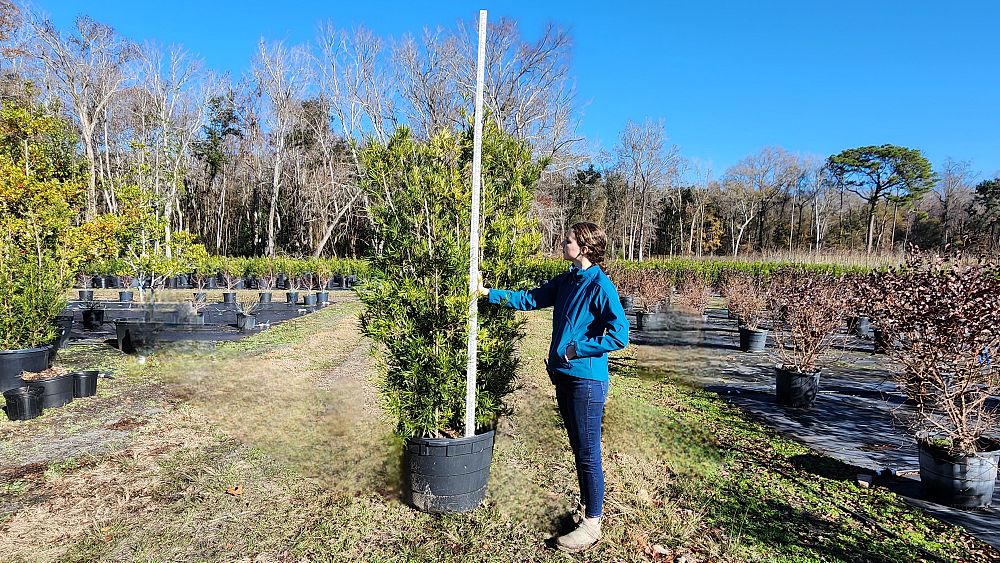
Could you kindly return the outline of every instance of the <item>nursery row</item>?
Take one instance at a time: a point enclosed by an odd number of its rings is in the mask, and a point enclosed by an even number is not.
[[[82,288],[98,287],[103,288],[152,287],[185,288],[213,288],[300,289],[347,287],[366,275],[368,265],[365,260],[332,258],[248,257],[205,256],[193,259],[172,258],[153,261],[117,259],[90,266],[77,275],[77,285]]]
[[[775,368],[777,401],[792,408],[810,408],[818,392],[821,372],[829,357],[826,352],[836,344],[835,333],[847,322],[851,332],[875,340],[875,348],[889,355],[900,367],[894,374],[896,384],[915,408],[898,414],[916,436],[921,449],[921,464],[938,482],[930,497],[953,505],[977,507],[991,503],[1000,449],[997,433],[1000,428],[994,397],[1000,394],[1000,370],[992,359],[1000,355],[1000,341],[995,328],[1000,325],[1000,266],[993,264],[968,264],[923,254],[905,264],[882,271],[837,275],[788,269],[769,276],[736,270],[726,271],[715,288],[727,299],[730,313],[740,324],[740,344],[743,351],[762,351],[769,331],[773,335],[774,353],[782,362]],[[668,274],[645,272],[634,287],[635,294],[623,293],[623,303],[636,306],[640,330],[656,329],[657,310],[675,299],[695,313],[703,313],[713,289],[705,279],[689,272],[675,287]],[[962,473],[954,473],[949,464],[959,464]]]

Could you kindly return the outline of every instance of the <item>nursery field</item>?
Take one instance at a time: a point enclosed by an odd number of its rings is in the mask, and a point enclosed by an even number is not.
[[[100,380],[97,398],[81,399],[27,422],[0,422],[0,550],[8,561],[234,561],[563,561],[571,557],[545,547],[559,516],[574,505],[577,486],[572,456],[555,409],[554,393],[543,366],[551,323],[551,312],[528,313],[520,386],[511,399],[515,413],[500,422],[487,502],[470,514],[435,516],[414,511],[399,501],[400,444],[383,418],[371,379],[375,376],[369,342],[361,336],[357,320],[362,304],[343,294],[330,306],[239,341],[174,343],[141,361],[91,339],[61,350],[56,364],[75,368],[102,367],[115,377]],[[605,420],[604,457],[608,483],[603,540],[578,560],[602,561],[1000,561],[1000,553],[959,529],[926,515],[884,488],[858,488],[855,468],[820,455],[781,436],[710,393],[685,384],[698,362],[673,365],[668,373],[637,365],[635,345],[616,356]]]

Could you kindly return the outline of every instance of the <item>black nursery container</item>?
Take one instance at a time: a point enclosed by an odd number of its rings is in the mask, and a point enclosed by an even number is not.
[[[403,492],[404,500],[419,510],[435,513],[446,512],[468,512],[480,505],[485,496],[493,453],[494,430],[482,434],[456,439],[408,438],[404,445],[404,485]]]
[[[19,387],[25,385],[21,377],[22,371],[37,372],[43,371],[49,367],[50,357],[53,346],[49,345],[41,347],[28,349],[10,350],[0,350],[0,392]]]
[[[286,291],[286,297],[287,303],[293,304],[297,303],[298,299],[298,291]]]
[[[72,401],[74,394],[74,376],[71,372],[67,374],[50,378],[26,382],[29,387],[36,387],[42,389],[41,398],[43,408],[53,408],[60,407]]]
[[[264,292],[259,292],[259,303],[264,304],[268,304],[272,302],[272,294],[269,290]]]
[[[97,382],[99,375],[98,370],[84,370],[73,373],[73,398],[82,398],[96,395],[97,387]]]
[[[41,415],[43,408],[41,397],[42,389],[38,387],[23,386],[4,391],[3,395],[6,402],[4,409],[9,420],[15,421],[32,419]]]
[[[820,371],[803,373],[792,369],[786,369],[777,365],[774,370],[776,375],[776,399],[778,404],[788,407],[806,409],[811,408],[815,401],[819,390]]]
[[[228,292],[223,292],[223,303],[230,304],[236,304],[236,293],[231,291],[226,291]]]
[[[91,331],[99,330],[103,324],[104,320],[104,309],[85,309],[82,313],[84,328]]]

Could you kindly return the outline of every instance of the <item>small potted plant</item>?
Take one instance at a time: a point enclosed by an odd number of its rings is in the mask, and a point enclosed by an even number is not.
[[[634,311],[636,307],[636,295],[638,294],[639,276],[638,270],[631,264],[621,261],[615,261],[607,268],[606,273],[613,282],[618,290],[620,295],[620,301],[624,310],[628,313]],[[544,279],[551,279],[554,274]],[[546,275],[550,272],[546,271]]]
[[[92,274],[83,273],[79,273],[77,277],[77,285],[80,289],[78,293],[79,300],[84,301],[93,301],[94,297],[94,292],[92,288],[93,278]]]
[[[229,257],[221,259],[221,272],[227,291],[223,292],[223,303],[232,304],[236,303],[236,289],[242,286],[243,277],[246,270],[246,259],[235,257]]]
[[[896,372],[896,384],[905,392],[912,406],[901,407],[896,414],[908,424],[917,439],[922,487],[928,500],[963,508],[982,508],[991,504],[1000,456],[1000,442],[997,435],[1000,419],[990,400],[1000,387],[1000,367],[996,360],[1000,355],[1000,268],[997,264],[963,262],[960,255],[948,258],[932,254],[917,254],[904,265],[871,277],[872,282],[883,290],[882,298],[873,305],[878,315],[880,327],[897,344],[886,351],[903,368]]]
[[[103,303],[96,301],[90,301],[83,304],[82,315],[83,324],[85,329],[90,331],[99,330],[103,324],[105,311]]]
[[[775,352],[781,363],[775,366],[777,403],[794,408],[810,408],[817,397],[822,366],[826,353],[833,344],[833,334],[840,325],[843,307],[846,297],[844,285],[835,276],[828,274],[791,271],[777,273],[772,279],[769,302],[773,317],[772,327],[775,343]]]
[[[256,317],[255,315],[259,308],[259,301],[255,299],[242,299],[236,302],[237,308],[237,328],[242,332],[251,332],[256,326]]]
[[[712,294],[711,287],[703,274],[696,272],[686,272],[683,276],[679,288],[679,295],[681,303],[690,311],[701,318],[702,322],[707,322],[708,318],[707,311],[707,306]]]
[[[329,293],[327,289],[333,277],[333,271],[331,261],[323,258],[316,258],[311,261],[314,274],[318,282],[318,290],[315,295],[317,304],[324,305],[329,303]]]
[[[207,301],[200,301],[193,299],[188,299],[184,304],[183,308],[179,312],[178,317],[178,321],[184,323],[196,325],[205,325],[204,311],[208,304]]]
[[[721,283],[722,290],[727,300],[730,312],[737,320],[739,335],[739,349],[744,352],[759,352],[764,350],[769,330],[762,327],[768,300],[767,285],[761,276],[735,270],[726,273]]]
[[[664,270],[647,268],[636,271],[634,285],[637,300],[636,307],[637,329],[642,330],[661,330],[670,327],[670,313],[664,310],[669,307],[674,289],[674,281],[673,274]]]

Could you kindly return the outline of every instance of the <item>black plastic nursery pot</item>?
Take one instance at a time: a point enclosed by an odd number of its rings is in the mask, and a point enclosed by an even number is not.
[[[94,275],[91,279],[91,287],[101,289],[107,289],[107,278],[103,275]]]
[[[157,321],[126,320],[115,320],[117,342],[118,348],[124,352],[130,354],[134,353],[147,354],[155,347],[159,339],[159,335],[164,327],[164,323]]]
[[[132,291],[119,291],[119,302],[132,302],[134,295]]]
[[[94,297],[94,291],[90,289],[84,290],[79,290],[78,295],[79,293],[79,300],[84,301],[92,301]]]
[[[55,323],[59,330],[59,333],[55,345],[56,348],[62,348],[68,341],[70,337],[74,318],[72,314],[61,314],[56,316]]]
[[[240,331],[244,332],[248,332],[253,330],[256,326],[256,317],[253,315],[245,315],[242,313],[237,313],[237,327]]]
[[[775,366],[776,384],[776,395],[777,403],[784,406],[794,408],[810,408],[815,401],[819,389],[820,371],[802,373],[794,369],[789,369],[782,366]]]
[[[319,304],[329,304],[329,292],[325,291],[320,291],[315,294],[316,302]]]
[[[637,328],[640,330],[663,330],[669,328],[670,322],[670,314],[666,312],[636,312]]]
[[[54,408],[63,406],[73,400],[74,394],[74,375],[71,373],[59,376],[45,379],[29,381],[25,383],[30,387],[42,388],[41,396],[42,408]]]
[[[83,324],[85,329],[91,331],[100,329],[104,321],[104,309],[87,309],[82,312]]]
[[[287,303],[291,303],[293,304],[297,303],[298,299],[298,291],[286,291],[286,297]]]
[[[739,333],[739,349],[744,352],[760,352],[764,350],[766,346],[766,341],[769,331],[766,329],[751,329],[742,325],[738,327]]]
[[[71,373],[73,377],[73,398],[83,398],[96,395],[97,387],[97,381],[99,377],[99,370],[85,370]]]
[[[35,372],[41,372],[49,367],[52,344],[36,348],[13,350],[0,350],[0,392],[24,386],[21,376],[22,371]]]
[[[312,293],[303,295],[303,305],[309,306],[313,306],[317,304],[317,295]]]
[[[632,311],[635,307],[635,297],[627,295],[625,296],[620,296],[620,302],[623,308],[627,312]]]
[[[872,338],[872,328],[869,316],[856,316],[847,317],[848,333],[863,338]]]
[[[921,487],[927,500],[958,508],[983,508],[991,506],[997,475],[997,467],[1000,460],[1000,444],[985,439],[979,447],[983,450],[971,455],[957,455],[948,453],[945,448],[918,440]]]
[[[442,438],[408,438],[404,445],[403,475],[404,479],[403,495],[406,502],[421,511],[434,513],[451,512],[468,512],[480,505],[485,496],[493,452],[494,430],[474,436],[454,439]]]
[[[43,390],[39,387],[22,386],[7,390],[2,393],[6,403],[4,408],[7,418],[12,421],[27,420],[40,416],[43,409],[41,395]]]
[[[259,303],[264,304],[272,302],[272,293],[269,291],[265,292],[259,292]]]
[[[228,292],[223,292],[223,303],[231,304],[235,304],[236,300],[236,293],[231,291],[226,291]]]

